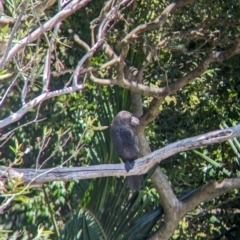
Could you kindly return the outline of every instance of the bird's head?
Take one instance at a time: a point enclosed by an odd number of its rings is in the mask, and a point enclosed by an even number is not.
[[[119,124],[123,125],[124,124],[128,124],[134,126],[138,126],[140,123],[139,119],[137,117],[133,116],[133,114],[127,111],[122,111],[120,112],[119,112],[116,116],[113,121],[114,124]]]

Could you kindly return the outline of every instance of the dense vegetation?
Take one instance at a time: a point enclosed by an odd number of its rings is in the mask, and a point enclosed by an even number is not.
[[[64,181],[64,173],[61,181],[42,181],[37,177],[27,181],[27,172],[33,169],[37,173],[44,169],[74,169],[87,166],[117,163],[121,161],[113,149],[110,138],[109,127],[114,116],[123,109],[133,112],[142,122],[138,130],[140,157],[145,156],[174,142],[215,130],[238,126],[240,107],[239,101],[240,43],[239,28],[240,4],[237,0],[229,1],[183,0],[174,2],[164,1],[125,0],[73,1],[49,1],[6,0],[1,4],[0,33],[0,121],[1,135],[0,139],[1,173],[0,239],[169,239],[239,239],[240,233],[239,177],[240,173],[239,158],[240,144],[237,137],[230,137],[225,141],[216,141],[194,150],[184,151],[172,155],[154,166],[143,176],[144,182],[140,191],[132,192],[127,188],[125,177],[113,174],[109,177],[83,178],[79,180],[73,177],[70,181]],[[195,204],[198,193],[204,197]],[[52,173],[42,173],[43,179]],[[14,176],[10,169],[20,173]],[[181,202],[189,207],[181,208]]]

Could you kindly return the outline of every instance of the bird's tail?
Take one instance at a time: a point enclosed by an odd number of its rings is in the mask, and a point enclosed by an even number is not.
[[[141,186],[142,180],[142,176],[135,175],[133,176],[129,176],[127,177],[128,185],[130,189],[136,191],[134,190],[139,190],[139,189]]]

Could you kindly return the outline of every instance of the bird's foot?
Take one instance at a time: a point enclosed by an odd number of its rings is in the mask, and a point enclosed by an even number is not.
[[[134,161],[126,161],[125,164],[125,169],[128,173],[134,166]]]

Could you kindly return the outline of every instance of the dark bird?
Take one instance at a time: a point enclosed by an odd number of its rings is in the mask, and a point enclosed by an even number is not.
[[[134,163],[133,161],[137,159],[138,157],[139,150],[138,145],[138,139],[136,133],[135,127],[140,124],[139,123],[139,119],[133,116],[130,112],[126,111],[122,111],[117,114],[112,122],[110,129],[111,137],[114,148],[118,154],[125,164],[125,168],[127,172],[128,171],[133,167]],[[141,184],[141,176],[134,175],[136,176],[128,176],[127,178],[128,182],[128,186],[133,190],[137,190],[140,188]]]

